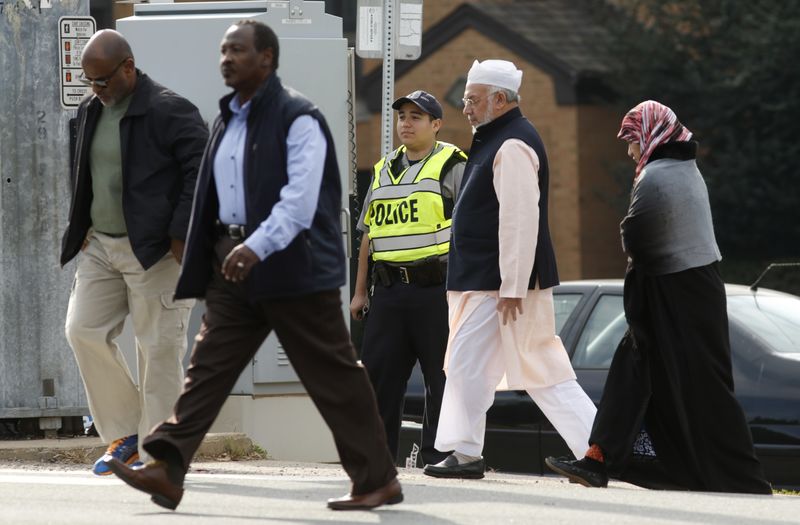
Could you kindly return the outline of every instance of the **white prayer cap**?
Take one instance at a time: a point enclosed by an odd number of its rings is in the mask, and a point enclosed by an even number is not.
[[[517,69],[511,61],[493,59],[489,59],[482,62],[475,60],[468,73],[467,83],[483,84],[490,85],[510,90],[517,93],[521,84],[523,71]]]

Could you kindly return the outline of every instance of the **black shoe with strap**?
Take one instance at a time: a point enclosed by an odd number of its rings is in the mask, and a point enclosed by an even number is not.
[[[545,462],[550,469],[557,473],[567,477],[572,482],[579,483],[584,486],[589,487],[607,487],[608,483],[608,477],[605,466],[602,462],[586,457],[579,460],[571,459],[567,457],[553,458],[555,457],[546,457]]]

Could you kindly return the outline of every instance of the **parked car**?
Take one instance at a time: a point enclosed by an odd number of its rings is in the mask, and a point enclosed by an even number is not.
[[[775,486],[800,487],[800,297],[762,288],[755,291],[740,285],[726,285],[735,393],[745,412],[753,437],[757,454],[761,461],[767,478]],[[569,353],[580,384],[595,403],[599,402],[613,355],[627,327],[623,309],[622,280],[567,281],[554,289],[554,297],[557,329]],[[488,413],[484,456],[489,468],[510,472],[547,473],[544,457],[570,454],[567,446],[524,391],[497,392],[494,404]],[[416,369],[408,385],[400,447],[400,464],[404,464],[413,443],[419,441],[419,427],[424,401],[421,373]]]

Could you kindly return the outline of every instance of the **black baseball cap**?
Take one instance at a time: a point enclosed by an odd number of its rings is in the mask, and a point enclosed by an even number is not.
[[[443,112],[442,107],[434,96],[422,90],[418,90],[409,94],[394,101],[391,107],[395,110],[399,110],[404,103],[410,102],[416,105],[423,111],[436,119],[441,119]]]

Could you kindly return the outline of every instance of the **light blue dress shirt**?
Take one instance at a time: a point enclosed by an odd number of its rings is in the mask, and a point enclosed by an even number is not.
[[[318,121],[309,115],[303,115],[293,120],[287,136],[287,165],[288,183],[281,189],[279,200],[259,226],[244,242],[262,261],[271,254],[286,248],[299,233],[311,226],[317,207],[327,147],[327,143]],[[248,117],[251,100],[240,106],[238,96],[234,96],[229,104],[232,114],[214,159],[214,176],[219,202],[219,220],[226,224],[246,224],[245,188],[243,167]]]

